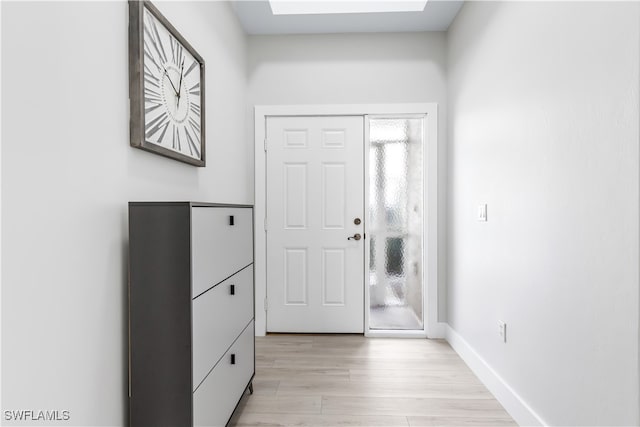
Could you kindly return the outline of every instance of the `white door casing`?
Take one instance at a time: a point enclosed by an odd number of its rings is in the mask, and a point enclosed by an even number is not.
[[[254,110],[254,162],[255,170],[254,179],[255,197],[254,202],[255,256],[254,261],[255,283],[255,306],[256,336],[265,336],[267,329],[266,297],[267,293],[267,267],[271,265],[271,261],[267,259],[266,224],[266,207],[267,203],[266,190],[266,152],[265,147],[267,119],[272,117],[293,116],[357,116],[401,114],[426,114],[425,120],[426,150],[424,158],[424,171],[425,229],[423,271],[425,319],[426,334],[430,338],[444,338],[447,330],[446,324],[439,321],[438,307],[443,304],[439,297],[438,266],[444,271],[444,261],[438,257],[439,252],[438,243],[442,236],[438,232],[438,220],[440,208],[438,202],[438,157],[438,105],[434,103],[396,103],[394,104],[334,104],[312,105],[255,105]],[[366,309],[365,320],[368,314]]]
[[[267,261],[267,332],[360,333],[364,331],[364,240],[347,239],[357,233],[364,237],[364,118],[360,116],[318,116],[314,117],[268,117],[266,123],[267,156],[266,173]],[[355,224],[355,218],[360,218],[360,224]]]

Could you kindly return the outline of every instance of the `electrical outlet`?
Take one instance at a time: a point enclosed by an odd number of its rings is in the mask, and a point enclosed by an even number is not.
[[[500,336],[503,342],[506,343],[507,341],[507,327],[506,323],[502,321],[498,321],[499,333]]]

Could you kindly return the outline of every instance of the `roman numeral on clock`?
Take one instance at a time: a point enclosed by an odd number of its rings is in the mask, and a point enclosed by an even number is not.
[[[174,149],[177,149],[178,151],[182,151],[180,137],[180,133],[178,128],[176,128],[176,138],[174,141]]]
[[[191,155],[194,155],[194,152],[197,157],[200,157],[199,140],[198,133],[197,135],[197,132],[195,137],[198,141],[198,145],[194,140],[194,139],[190,134],[187,128],[185,128],[185,131],[189,145],[189,147]]]
[[[144,75],[145,81],[152,83],[153,83],[153,85],[159,88],[160,80],[155,76],[146,71],[146,66],[145,68]]]
[[[197,65],[200,65],[195,61],[191,63],[191,64],[187,70],[184,75],[184,77],[187,77],[191,71],[193,71]]]
[[[188,121],[189,125],[190,125],[199,141],[200,128],[200,124],[195,121],[191,116]]]
[[[198,104],[191,103],[190,102],[189,107],[193,114],[199,117],[201,115],[201,111],[200,106],[196,105]]]
[[[145,125],[145,133],[147,138],[151,138],[154,135],[161,129],[164,124],[169,125],[169,119],[167,115],[163,114],[152,120]],[[164,131],[163,134],[164,136]]]
[[[162,43],[161,39],[156,26],[155,19],[148,13],[148,26],[145,26],[145,33],[147,36],[144,40],[148,39],[150,41],[157,52],[161,60],[166,63],[167,61],[167,56]]]
[[[145,39],[144,46],[144,55],[146,59],[147,59],[158,68],[160,64],[157,61],[146,40]],[[145,64],[146,66],[146,62],[145,60]]]
[[[189,89],[189,94],[196,96],[200,95],[200,84],[199,82],[197,83]]]
[[[144,91],[145,101],[151,101],[157,103],[162,103],[163,101],[160,92],[159,92],[155,89],[146,85],[145,84]]]
[[[178,66],[182,63],[183,56],[183,48],[182,46],[175,38],[171,37],[171,45],[172,59],[174,63]]]

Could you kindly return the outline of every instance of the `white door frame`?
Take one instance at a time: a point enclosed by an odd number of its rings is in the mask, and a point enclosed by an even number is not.
[[[264,336],[266,332],[266,314],[265,310],[266,292],[266,235],[265,230],[266,218],[266,158],[265,154],[266,118],[272,116],[309,116],[374,115],[425,114],[426,142],[424,161],[424,199],[426,205],[424,227],[426,234],[423,263],[424,267],[423,280],[424,288],[423,299],[425,331],[419,335],[431,338],[444,338],[444,330],[438,322],[438,285],[437,281],[438,251],[438,210],[437,201],[438,185],[437,181],[438,173],[438,132],[437,103],[409,103],[401,104],[274,105],[262,105],[254,107],[255,151],[255,161],[254,180],[255,187],[254,214],[254,233],[255,317],[255,336]],[[368,331],[368,307],[365,307],[365,330]],[[368,289],[365,287],[365,297],[368,302]],[[376,337],[385,333],[375,333]]]

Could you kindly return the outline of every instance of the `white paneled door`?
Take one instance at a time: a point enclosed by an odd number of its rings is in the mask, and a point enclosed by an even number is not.
[[[363,172],[364,120],[363,116],[316,117],[267,117],[267,332],[356,333],[364,331],[364,178]]]

